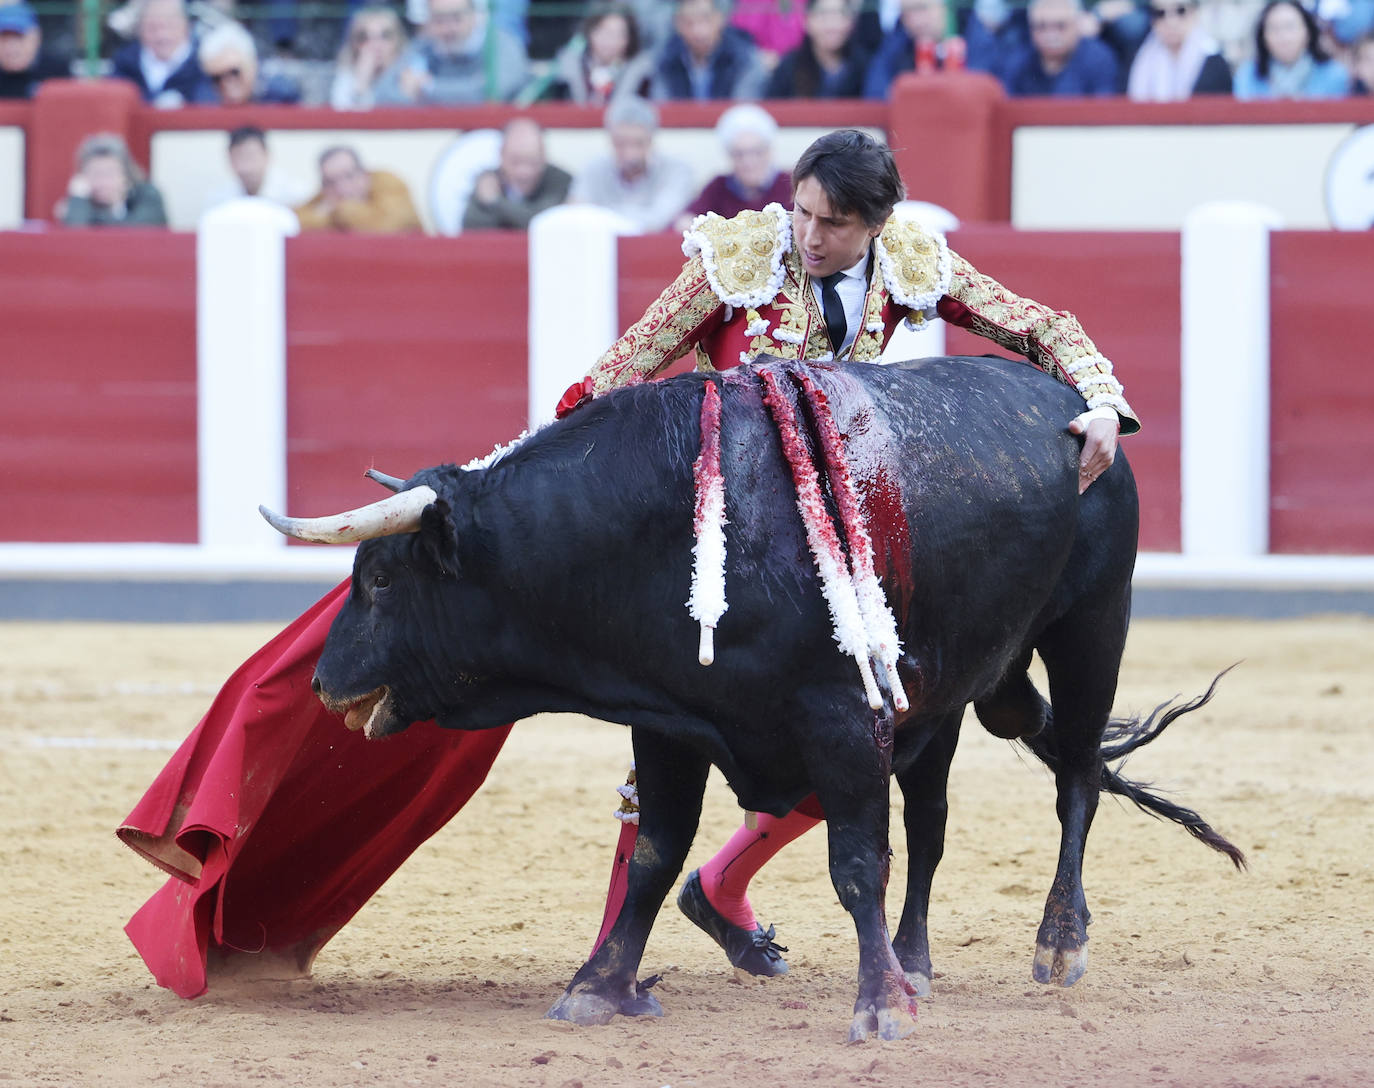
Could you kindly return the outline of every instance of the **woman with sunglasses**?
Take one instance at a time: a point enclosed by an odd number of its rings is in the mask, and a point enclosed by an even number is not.
[[[336,69],[330,93],[330,105],[337,110],[369,109],[376,104],[376,90],[383,77],[399,62],[406,40],[403,24],[395,10],[381,5],[370,5],[358,9],[350,19],[336,64]]]
[[[1321,45],[1319,28],[1314,16],[1294,0],[1269,0],[1261,12],[1255,29],[1255,55],[1236,70],[1234,93],[1238,99],[1311,99],[1344,97],[1349,92],[1349,75],[1342,65],[1329,57]]]
[[[216,26],[201,39],[198,49],[198,56],[201,67],[214,90],[214,102],[223,105],[246,105],[252,103],[292,104],[300,101],[301,89],[295,80],[283,75],[264,76],[261,70],[257,49],[252,35],[240,23],[229,21]]]
[[[1127,83],[1127,96],[1136,101],[1163,102],[1185,100],[1195,95],[1232,93],[1232,73],[1216,42],[1201,25],[1197,0],[1151,0],[1148,7],[1151,29],[1132,62]]]

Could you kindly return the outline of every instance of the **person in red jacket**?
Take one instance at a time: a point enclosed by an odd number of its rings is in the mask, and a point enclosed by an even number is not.
[[[892,214],[905,192],[890,150],[859,130],[841,130],[819,138],[800,157],[792,173],[793,211],[774,204],[727,219],[711,214],[698,219],[684,236],[686,262],[680,275],[560,401],[559,416],[612,389],[651,379],[688,352],[694,352],[698,370],[723,370],[765,355],[787,359],[876,361],[899,322],[919,326],[936,317],[977,332],[1075,387],[1084,398],[1084,411],[1065,425],[1085,438],[1080,463],[1080,491],[1113,462],[1119,433],[1140,427],[1108,362],[1072,315],[1020,298],[954,253],[941,235]],[[710,861],[688,876],[677,902],[684,913],[722,947],[733,965],[757,975],[777,975],[787,970],[772,928],[759,925],[746,894],[751,877],[784,846],[824,818],[813,797],[782,818],[761,814],[746,823]],[[619,911],[628,832],[622,832],[602,936]]]

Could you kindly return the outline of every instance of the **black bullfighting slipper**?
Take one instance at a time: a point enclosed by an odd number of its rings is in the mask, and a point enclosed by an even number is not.
[[[775,927],[771,925],[765,931],[760,925],[751,931],[732,923],[713,907],[704,893],[697,870],[693,870],[687,877],[677,899],[677,904],[686,917],[707,934],[724,950],[732,965],[757,976],[771,977],[788,973],[789,966],[780,953],[789,949],[774,943]]]

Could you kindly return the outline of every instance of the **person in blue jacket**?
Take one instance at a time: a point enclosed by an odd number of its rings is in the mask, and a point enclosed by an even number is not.
[[[1118,94],[1120,89],[1120,67],[1114,51],[1099,38],[1083,36],[1083,10],[1078,0],[1031,0],[1027,12],[1032,45],[1009,65],[1005,77],[1007,92],[1014,96],[1097,96]]]
[[[1269,0],[1256,22],[1255,56],[1238,67],[1234,81],[1235,98],[1246,100],[1337,98],[1349,93],[1350,78],[1345,68],[1327,55],[1321,45],[1319,28],[1313,15],[1294,0]]]

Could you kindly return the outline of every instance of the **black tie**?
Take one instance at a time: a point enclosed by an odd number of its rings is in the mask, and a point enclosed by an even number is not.
[[[847,323],[844,307],[838,295],[836,284],[845,276],[842,271],[821,278],[823,310],[827,331],[835,356],[839,357],[847,332]]]

